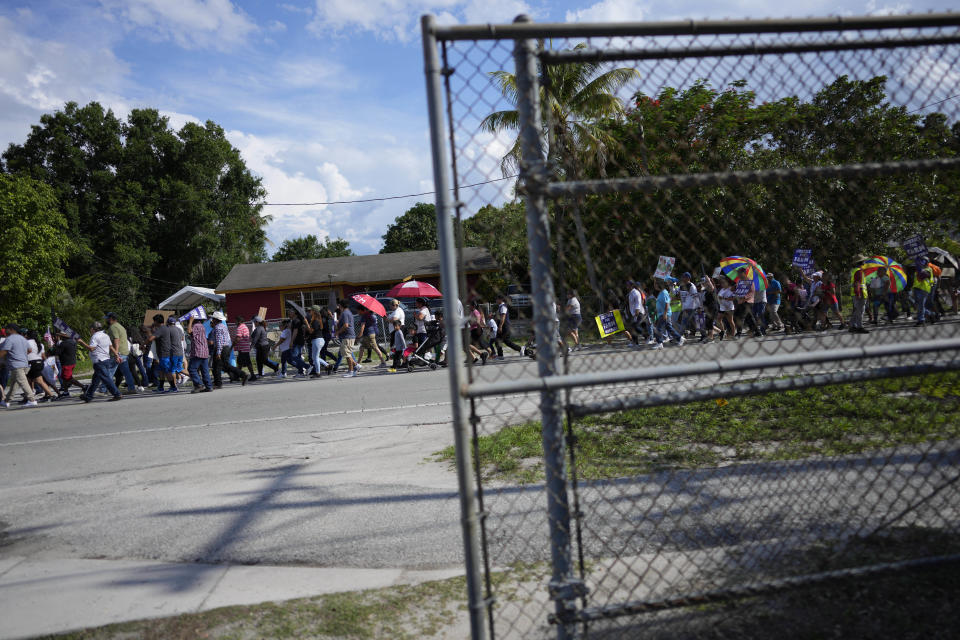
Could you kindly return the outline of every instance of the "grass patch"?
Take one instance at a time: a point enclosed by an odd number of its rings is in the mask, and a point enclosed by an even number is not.
[[[580,419],[573,425],[577,444],[577,473],[584,480],[629,476],[663,469],[707,467],[746,461],[797,459],[810,456],[830,456],[860,453],[884,447],[960,437],[960,372],[836,385],[731,399],[723,407],[712,401],[628,411]],[[485,479],[526,484],[543,480],[542,447],[539,421],[519,424],[479,438],[478,456]],[[454,461],[453,446],[434,454],[434,460]]]
[[[466,589],[464,578],[458,578],[355,592],[340,593],[275,603],[220,608],[214,610],[159,619],[115,624],[45,638],[61,640],[119,640],[131,638],[146,640],[192,640],[203,638],[222,640],[318,638],[326,639],[363,640],[381,638],[408,640],[433,637],[454,623],[458,613],[465,607]]]

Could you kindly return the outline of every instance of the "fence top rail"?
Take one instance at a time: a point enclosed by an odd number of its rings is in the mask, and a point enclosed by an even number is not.
[[[960,350],[960,338],[953,337],[948,339],[923,340],[879,345],[869,345],[803,353],[794,353],[738,359],[708,360],[690,363],[561,375],[545,378],[534,378],[474,384],[465,387],[460,391],[464,397],[473,398],[539,391],[557,391],[574,387],[606,385],[702,375],[719,374],[835,362],[860,360],[901,355],[916,355]]]
[[[960,12],[933,13],[887,16],[827,17],[791,19],[755,19],[725,20],[599,23],[530,23],[436,26],[432,26],[432,35],[440,40],[485,40],[560,37],[584,38],[589,37],[745,34],[827,31],[872,30],[960,26]]]

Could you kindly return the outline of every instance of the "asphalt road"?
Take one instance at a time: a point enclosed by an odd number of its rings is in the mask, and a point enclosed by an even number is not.
[[[461,565],[462,552],[455,475],[447,464],[429,460],[430,454],[452,444],[447,375],[420,369],[411,375],[366,371],[356,379],[289,380],[232,385],[212,394],[143,395],[117,403],[66,401],[31,410],[9,410],[0,414],[0,555],[47,558],[96,558],[309,565],[335,567],[443,568]],[[667,349],[659,352],[598,346],[570,355],[565,365],[574,372],[725,357],[800,352],[811,349],[958,335],[959,324],[949,323],[918,330],[905,327],[878,331],[866,336],[836,333]],[[534,559],[544,553],[541,487],[501,490],[503,508],[517,511],[493,527],[500,558]],[[536,397],[515,395],[478,402],[483,431],[536,416]],[[474,371],[480,380],[520,379],[536,374],[534,361],[513,355]],[[661,390],[664,385],[620,385],[579,392],[583,398]],[[673,380],[669,388],[694,387],[731,379],[720,377]],[[633,544],[622,551],[637,554],[643,550]],[[620,521],[610,518],[614,532]],[[771,373],[791,372],[787,366]]]

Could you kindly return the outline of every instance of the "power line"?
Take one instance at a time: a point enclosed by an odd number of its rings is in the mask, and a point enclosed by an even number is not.
[[[954,95],[939,101],[925,105],[911,111],[908,111],[907,114],[911,114],[933,106],[937,106],[944,103],[957,98],[960,98],[960,94]]]
[[[295,203],[260,203],[264,206],[315,206],[362,203],[400,199],[428,195],[434,195],[436,191],[424,192],[393,196],[364,199],[323,202]],[[518,177],[518,174],[466,185],[462,185],[458,188],[471,188]]]
[[[436,191],[423,192],[363,199],[322,202],[311,202],[289,203],[281,202],[245,203],[251,206],[319,206],[376,202],[393,200],[430,195],[435,195]],[[135,199],[144,199],[162,202],[194,202],[196,201],[183,198],[168,198],[146,194],[134,195],[120,191],[111,190],[103,192],[111,195],[128,196]],[[476,183],[458,186],[462,189],[476,187],[519,177],[517,174]]]

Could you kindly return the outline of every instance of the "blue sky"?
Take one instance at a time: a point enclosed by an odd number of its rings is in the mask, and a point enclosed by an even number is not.
[[[253,171],[262,177],[271,202],[324,202],[416,193],[432,189],[419,16],[429,11],[446,23],[510,22],[517,13],[528,13],[540,22],[646,20],[834,15],[950,10],[950,2],[914,2],[801,0],[788,4],[748,0],[682,1],[663,3],[629,0],[570,1],[508,0],[293,0],[277,3],[253,0],[0,0],[0,107],[0,148],[24,141],[32,123],[71,100],[84,104],[95,99],[122,117],[133,107],[154,107],[170,117],[172,126],[210,119],[221,125]],[[308,233],[349,239],[356,253],[376,253],[386,226],[418,199],[413,198],[376,203],[303,207],[267,207],[264,212],[274,216],[267,233],[273,243]]]

